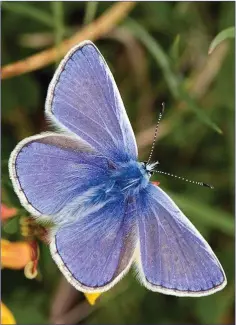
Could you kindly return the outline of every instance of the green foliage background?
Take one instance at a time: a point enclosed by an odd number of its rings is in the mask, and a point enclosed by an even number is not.
[[[234,224],[233,209],[234,185],[234,38],[221,42],[212,53],[208,55],[210,44],[218,33],[234,25],[234,2],[139,2],[125,20],[115,27],[113,31],[96,42],[107,61],[114,75],[139,142],[141,146],[140,159],[145,160],[150,149],[151,139],[145,132],[156,122],[162,100],[166,103],[166,111],[163,123],[160,129],[160,138],[156,146],[154,158],[159,160],[163,170],[195,180],[204,181],[215,185],[215,191],[203,188],[160,175],[152,178],[161,182],[160,186],[171,196],[208,241],[219,258],[227,276],[228,284],[224,290],[211,296],[199,298],[178,298],[148,291],[137,282],[132,272],[110,291],[102,295],[94,311],[83,323],[96,324],[232,324],[234,312]],[[79,2],[2,2],[2,65],[22,59],[43,49],[57,44],[63,39],[68,37],[101,14],[114,3],[110,2],[93,3]],[[2,81],[2,201],[10,206],[20,208],[19,200],[14,193],[8,176],[7,161],[11,151],[21,139],[48,129],[44,116],[44,104],[47,88],[55,70],[55,64],[37,71]],[[2,270],[2,299],[13,312],[18,323],[25,324],[47,323],[50,309],[59,280],[60,274],[51,259],[48,249],[44,244],[40,244],[41,252],[40,264],[41,280],[26,280],[22,271]],[[27,214],[22,207],[17,217],[7,223],[2,230],[2,237],[18,241],[21,237],[18,224],[19,216]]]

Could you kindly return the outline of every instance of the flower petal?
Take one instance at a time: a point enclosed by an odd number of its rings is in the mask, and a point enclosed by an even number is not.
[[[1,239],[1,263],[2,267],[4,267],[12,269],[20,269],[24,268],[26,264],[32,260],[32,248],[30,244],[26,242],[14,242],[14,243],[7,240]]]
[[[30,279],[34,279],[38,274],[37,267],[37,262],[35,261],[31,261],[27,263],[24,269],[24,273],[26,278]]]
[[[26,277],[26,278],[30,279],[34,279],[38,274],[37,268],[38,264],[39,256],[40,252],[39,251],[39,247],[37,241],[34,240],[28,243],[30,244],[32,250],[31,253],[31,261],[26,264],[24,269],[24,273]]]
[[[94,305],[96,301],[101,294],[102,293],[84,293],[85,296],[88,302],[92,305]]]
[[[156,181],[152,181],[152,182],[154,185],[159,186],[160,182]]]
[[[14,317],[10,310],[9,310],[5,304],[1,302],[1,324],[16,324],[15,318]]]
[[[8,219],[9,218],[14,217],[17,213],[17,209],[15,208],[10,208],[6,206],[6,205],[2,203],[1,206],[1,219],[4,220]]]

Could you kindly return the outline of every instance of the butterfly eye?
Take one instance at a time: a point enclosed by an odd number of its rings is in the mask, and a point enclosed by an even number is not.
[[[154,172],[150,170],[147,170],[147,174],[149,175],[150,178],[154,173]]]
[[[147,167],[147,163],[146,162],[142,162],[141,164],[145,171],[147,170],[146,167]]]

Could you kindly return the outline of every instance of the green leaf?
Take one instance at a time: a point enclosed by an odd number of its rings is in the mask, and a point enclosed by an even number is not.
[[[211,54],[219,44],[226,40],[231,38],[235,38],[235,29],[234,27],[230,27],[220,32],[213,40],[210,45],[209,49],[208,54]]]
[[[19,227],[18,220],[19,222],[19,219],[15,217],[11,219],[10,219],[3,224],[3,229],[5,233],[9,234],[13,234],[17,232]]]
[[[174,98],[178,100],[182,100],[186,102],[189,108],[193,110],[199,119],[204,123],[219,133],[222,133],[221,129],[213,122],[211,120],[205,113],[203,109],[199,107],[195,101],[188,93],[185,89],[183,84],[181,82],[179,77],[175,75],[172,71],[170,62],[168,57],[162,48],[154,38],[139,24],[131,19],[127,19],[124,25],[146,46],[149,51],[153,56],[157,63],[159,65],[163,72],[164,77]]]

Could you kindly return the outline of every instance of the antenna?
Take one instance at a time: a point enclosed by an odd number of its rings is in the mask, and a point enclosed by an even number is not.
[[[181,180],[195,184],[206,187],[213,189],[215,188],[211,185],[203,182],[193,181],[179,176],[172,174],[162,171],[158,170],[153,170],[153,173],[158,173],[162,174],[176,178],[181,179]]]
[[[159,115],[155,130],[154,137],[150,153],[147,163],[148,164],[150,162],[154,149],[157,136],[157,132],[158,130],[159,124],[163,115],[165,108],[165,104],[163,101],[162,105]]]

